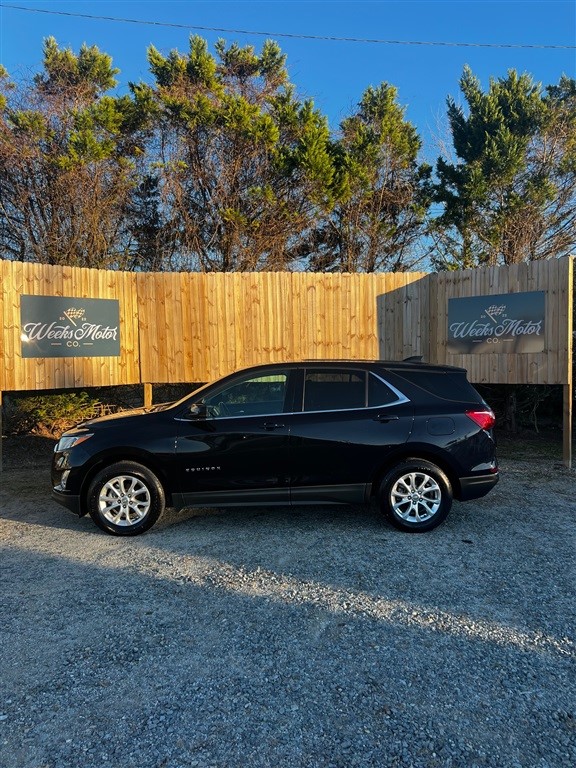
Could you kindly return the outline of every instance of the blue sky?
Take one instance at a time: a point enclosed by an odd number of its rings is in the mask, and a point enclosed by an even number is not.
[[[120,92],[129,82],[149,78],[145,49],[152,44],[165,53],[174,48],[186,52],[190,33],[196,32],[207,39],[211,48],[219,37],[260,48],[267,36],[193,29],[198,26],[271,33],[287,55],[290,77],[300,95],[313,99],[336,131],[340,120],[352,111],[368,86],[386,81],[399,89],[399,102],[406,107],[406,116],[417,128],[423,140],[423,158],[432,162],[439,152],[438,140],[446,136],[445,101],[449,94],[459,99],[459,79],[467,63],[487,89],[490,77],[505,77],[509,68],[528,73],[544,85],[557,83],[563,73],[576,78],[576,2],[572,0],[499,0],[407,0],[401,1],[379,0],[235,0],[188,0],[157,2],[153,0],[0,0],[0,61],[17,80],[41,69],[43,38],[53,35],[60,45],[78,50],[83,41],[109,53],[120,70]],[[52,11],[158,22],[152,25],[89,19],[17,10],[8,5]],[[405,41],[406,45],[293,38],[278,34]],[[505,46],[572,46],[573,49],[482,47],[478,43]],[[425,42],[478,44],[466,47],[415,44]],[[160,22],[191,27],[161,26]]]

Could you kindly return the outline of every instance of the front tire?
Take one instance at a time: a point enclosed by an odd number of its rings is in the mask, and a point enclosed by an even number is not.
[[[89,488],[87,498],[88,512],[97,526],[108,533],[120,536],[128,536],[140,534],[147,530],[159,519],[165,508],[165,496],[163,488],[157,477],[147,468],[135,462],[117,462],[105,468],[96,475]]]
[[[410,459],[395,466],[385,477],[382,483],[379,497],[382,510],[394,526],[402,530],[412,532],[425,532],[433,529],[445,520],[451,508],[453,496],[451,484],[445,473],[433,463],[424,460]]]

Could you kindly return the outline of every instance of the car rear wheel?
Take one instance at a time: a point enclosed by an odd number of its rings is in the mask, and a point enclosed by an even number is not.
[[[433,529],[445,520],[451,508],[453,495],[449,479],[441,469],[432,463],[424,460],[411,459],[397,465],[388,472],[382,483],[380,493],[380,504],[383,512],[396,527],[402,530],[413,532],[424,532]]]
[[[87,499],[88,511],[94,522],[103,530],[110,534],[123,536],[140,534],[147,530],[159,519],[165,508],[165,498],[163,488],[157,477],[147,468],[135,462],[119,462],[105,468],[96,475],[89,488]]]

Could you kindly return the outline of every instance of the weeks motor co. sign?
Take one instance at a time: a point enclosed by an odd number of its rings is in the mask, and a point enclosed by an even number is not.
[[[544,351],[545,306],[545,291],[533,291],[520,293],[449,299],[448,312],[448,331],[447,352],[455,354],[486,353],[535,353]]]
[[[21,295],[21,341],[22,357],[30,358],[120,356],[120,335],[119,300]]]

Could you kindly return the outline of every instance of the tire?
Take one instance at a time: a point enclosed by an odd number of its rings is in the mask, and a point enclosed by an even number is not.
[[[137,535],[149,529],[161,516],[165,508],[165,496],[163,488],[157,477],[147,468],[137,463],[126,461],[108,466],[97,474],[89,487],[87,498],[88,511],[95,524],[107,533],[120,536]]]
[[[443,471],[434,464],[425,460],[409,459],[393,467],[384,478],[380,490],[379,498],[382,511],[396,528],[410,532],[425,532],[433,529],[445,520],[452,506],[453,493],[449,479]]]

